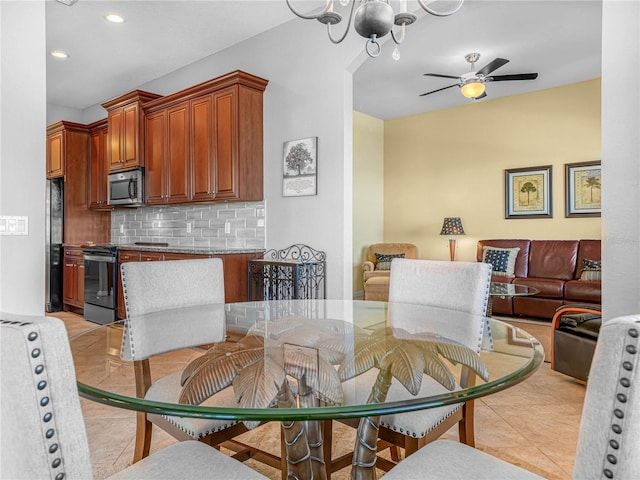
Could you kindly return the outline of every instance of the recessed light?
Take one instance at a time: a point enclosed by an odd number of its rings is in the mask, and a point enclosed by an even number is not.
[[[50,52],[50,55],[57,58],[62,58],[64,59],[69,58],[69,54],[63,51],[56,50]]]
[[[107,14],[105,17],[105,19],[113,23],[122,23],[124,22],[124,18],[121,16],[117,14]]]

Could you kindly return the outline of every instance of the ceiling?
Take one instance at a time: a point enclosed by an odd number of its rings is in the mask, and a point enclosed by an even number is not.
[[[415,24],[407,28],[405,41],[400,47],[401,57],[399,61],[392,60],[393,43],[384,44],[380,58],[367,60],[354,74],[354,109],[379,118],[386,119],[461,105],[474,102],[463,97],[457,87],[423,97],[418,94],[453,84],[455,80],[422,76],[426,72],[458,75],[470,71],[464,55],[475,51],[481,54],[476,70],[497,57],[509,59],[509,63],[494,73],[501,74],[539,72],[538,80],[487,83],[487,98],[481,101],[558,86],[599,77],[601,64],[601,2],[596,0],[546,1],[505,1],[467,0],[460,11],[449,17],[422,15]],[[283,0],[187,1],[110,1],[80,0],[70,7],[53,0],[47,0],[46,8],[47,50],[62,49],[70,53],[70,58],[62,60],[47,56],[47,101],[56,105],[81,109],[103,102],[177,69],[288,21],[304,22],[291,13]],[[123,24],[111,24],[102,17],[115,11],[127,19]],[[310,28],[325,28],[316,22],[307,21]]]

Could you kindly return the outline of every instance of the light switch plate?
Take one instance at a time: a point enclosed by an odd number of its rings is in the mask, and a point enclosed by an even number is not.
[[[28,235],[28,216],[0,216],[0,235]]]

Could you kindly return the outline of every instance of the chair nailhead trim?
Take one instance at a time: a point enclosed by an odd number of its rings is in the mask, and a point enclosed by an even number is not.
[[[30,323],[21,323],[21,327],[28,326],[30,332],[25,332],[25,336],[28,341],[32,343],[32,348],[30,354],[32,368],[35,375],[40,376],[35,386],[39,395],[43,395],[38,399],[38,404],[43,411],[41,411],[42,427],[41,433],[47,440],[47,453],[52,456],[50,460],[51,476],[52,479],[56,470],[55,480],[62,480],[67,476],[63,470],[63,458],[61,450],[60,443],[55,441],[56,437],[56,429],[55,420],[50,405],[51,401],[49,387],[49,381],[46,369],[46,356],[42,350],[41,337],[38,328],[38,324]]]
[[[621,435],[623,431],[624,420],[626,416],[626,410],[628,407],[628,396],[625,392],[631,387],[631,380],[627,377],[625,372],[629,372],[633,370],[638,360],[637,355],[639,331],[635,328],[629,328],[627,331],[628,336],[622,351],[622,360],[618,376],[619,379],[616,385],[616,390],[614,400],[614,408],[612,414],[611,431],[610,435]],[[607,478],[612,480],[615,476],[615,469],[618,463],[618,458],[616,454],[620,447],[623,438],[609,438],[602,473]]]

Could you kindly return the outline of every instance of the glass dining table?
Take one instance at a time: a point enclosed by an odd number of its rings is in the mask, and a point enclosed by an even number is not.
[[[497,320],[458,311],[419,305],[351,300],[282,300],[274,301],[205,305],[158,312],[131,318],[86,331],[70,339],[76,371],[78,389],[82,397],[118,408],[172,416],[231,420],[251,425],[272,421],[303,424],[302,437],[287,443],[287,459],[297,457],[310,443],[305,429],[311,422],[363,418],[379,422],[380,416],[456,404],[499,392],[526,379],[543,363],[544,353],[540,343],[524,331]],[[162,375],[181,373],[183,391],[177,400],[160,402],[136,397],[134,366],[136,360],[135,339],[152,331],[161,351]],[[371,441],[371,421],[361,421],[354,447],[353,478],[373,478],[363,465],[362,456],[373,447],[375,463],[375,437]],[[222,406],[201,403],[225,388],[233,389],[236,404]],[[489,327],[493,340],[492,351],[482,351],[483,331]],[[445,388],[431,389],[420,388],[426,377]],[[478,379],[465,387],[464,377],[471,373]],[[405,395],[386,395],[392,389],[404,389]]]

